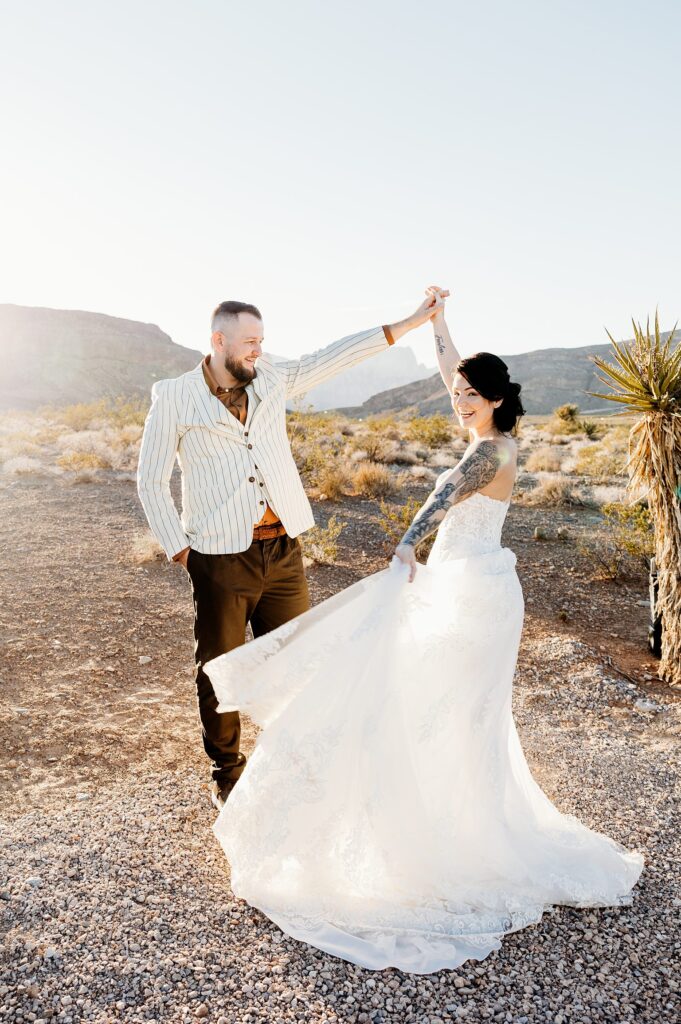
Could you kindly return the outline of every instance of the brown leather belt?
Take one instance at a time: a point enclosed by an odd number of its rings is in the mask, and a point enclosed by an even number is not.
[[[280,536],[286,535],[286,530],[281,522],[258,526],[254,526],[253,533],[253,541],[262,540],[274,538]]]

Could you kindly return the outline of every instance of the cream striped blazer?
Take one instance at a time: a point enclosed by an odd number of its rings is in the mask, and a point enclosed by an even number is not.
[[[382,326],[338,340],[327,347],[297,360],[275,362],[264,353],[256,362],[256,375],[252,383],[258,402],[249,401],[247,421],[242,425],[209,390],[205,382],[201,364],[177,378],[157,381],[152,388],[152,402],[143,431],[137,474],[138,493],[151,529],[169,558],[187,546],[209,555],[245,551],[252,542],[253,525],[262,517],[262,489],[257,482],[259,474],[287,533],[293,538],[314,525],[314,517],[291,452],[286,429],[286,401],[304,394],[319,383],[385,349],[390,343]],[[169,484],[176,456],[182,472],[182,516],[172,500]]]

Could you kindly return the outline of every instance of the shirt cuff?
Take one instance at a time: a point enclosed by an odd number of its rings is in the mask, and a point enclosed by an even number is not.
[[[394,345],[395,341],[389,326],[385,325],[381,325],[384,332],[388,345]]]
[[[183,555],[190,550],[190,546],[185,547],[185,548],[173,555],[171,560],[174,562],[180,561]]]

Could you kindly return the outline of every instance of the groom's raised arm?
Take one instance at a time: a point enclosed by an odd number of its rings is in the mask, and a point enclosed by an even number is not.
[[[410,317],[392,324],[375,327],[366,331],[344,337],[324,348],[295,360],[277,363],[277,370],[285,376],[287,397],[294,397],[305,393],[324,381],[384,350],[409,331],[427,322],[445,303],[437,297],[430,295]]]
[[[286,376],[286,397],[293,397],[305,393],[324,381],[374,355],[384,350],[394,343],[389,327],[383,326],[342,338],[326,347],[298,359],[276,364],[277,370]]]

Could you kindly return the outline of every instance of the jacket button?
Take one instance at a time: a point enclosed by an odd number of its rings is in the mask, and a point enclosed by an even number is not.
[[[247,437],[249,433],[248,431],[245,431],[244,434],[245,437]]]
[[[264,501],[260,501],[259,503],[262,507],[265,503]]]
[[[248,449],[252,449],[253,445],[250,443],[247,445]]]
[[[259,484],[262,488],[264,485],[264,484],[261,480],[259,483]]]
[[[255,478],[251,476],[250,478],[249,476],[249,482],[255,482]]]

